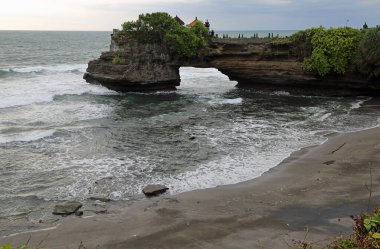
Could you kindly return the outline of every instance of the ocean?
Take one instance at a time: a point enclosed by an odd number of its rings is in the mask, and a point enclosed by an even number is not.
[[[109,213],[117,213],[134,201],[145,198],[140,190],[147,184],[158,183],[168,185],[170,194],[245,181],[259,176],[264,172],[277,165],[292,152],[304,147],[319,144],[326,140],[326,134],[359,130],[378,125],[379,113],[373,110],[359,108],[369,97],[349,97],[345,98],[294,96],[282,91],[268,93],[236,87],[236,83],[215,69],[181,68],[181,85],[177,91],[163,91],[148,93],[118,93],[97,85],[88,84],[82,79],[88,61],[99,56],[101,52],[108,50],[111,32],[76,32],[0,31],[0,235],[4,235],[49,226],[65,218],[53,216],[51,212],[54,205],[62,200],[78,200],[84,204],[85,215],[92,215],[91,210],[97,202],[87,199],[92,196],[108,197],[114,200],[106,206]]]

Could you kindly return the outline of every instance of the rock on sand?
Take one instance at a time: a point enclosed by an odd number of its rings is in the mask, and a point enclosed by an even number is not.
[[[169,188],[163,185],[148,185],[144,187],[142,191],[147,196],[157,196],[161,194],[166,192]]]
[[[72,201],[68,201],[56,205],[54,208],[53,214],[58,215],[69,215],[75,213],[76,211],[82,207],[82,205],[80,202]]]

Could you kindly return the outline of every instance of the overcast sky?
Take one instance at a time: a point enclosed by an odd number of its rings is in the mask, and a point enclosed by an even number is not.
[[[136,19],[139,13],[164,11],[174,16],[178,14],[187,24],[196,17],[202,20],[208,19],[215,30],[287,30],[295,30],[322,25],[328,27],[344,26],[361,27],[365,21],[371,26],[380,25],[380,0],[234,0],[107,0],[1,0],[0,9],[0,30],[104,30],[109,31],[115,28],[119,28],[121,23],[127,20]]]

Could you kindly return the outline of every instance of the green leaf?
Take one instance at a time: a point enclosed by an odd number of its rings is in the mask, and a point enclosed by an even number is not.
[[[367,231],[370,231],[371,229],[371,225],[366,223],[363,224]]]
[[[380,239],[380,233],[377,232],[372,234],[372,238],[379,239]]]
[[[4,245],[3,248],[4,249],[12,249],[12,245],[8,243]]]

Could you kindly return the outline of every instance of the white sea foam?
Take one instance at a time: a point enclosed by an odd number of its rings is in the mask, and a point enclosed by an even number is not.
[[[208,103],[213,105],[218,104],[222,105],[225,104],[229,104],[234,105],[241,104],[243,100],[242,98],[236,98],[234,99],[216,99],[208,101]]]
[[[41,139],[50,136],[54,134],[55,130],[33,130],[31,131],[27,131],[14,133],[8,134],[1,134],[0,132],[0,144],[2,144],[12,142],[20,142],[33,141]]]
[[[288,96],[292,95],[288,92],[284,91],[276,91],[272,93],[273,95],[284,96]]]
[[[43,66],[44,65],[38,66],[27,67],[11,68],[10,68],[6,70],[10,72],[21,73],[53,73],[74,72],[78,72],[83,73],[86,71],[87,65],[85,64],[63,64],[59,65],[55,65]]]
[[[331,113],[326,113],[322,115],[318,118],[316,119],[319,121],[324,121],[325,120],[333,114]]]
[[[351,104],[351,110],[357,109],[361,107],[365,102],[370,100],[372,98],[368,98],[364,99],[358,100],[352,103]]]
[[[81,75],[61,72],[59,72],[52,74],[44,74],[34,78],[21,78],[0,79],[0,108],[5,108],[9,107],[20,106],[36,103],[49,102],[53,100],[55,95],[73,94],[77,94],[77,95],[86,93],[95,94],[114,94],[116,93],[100,86],[85,83]]]

